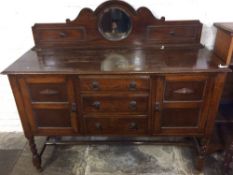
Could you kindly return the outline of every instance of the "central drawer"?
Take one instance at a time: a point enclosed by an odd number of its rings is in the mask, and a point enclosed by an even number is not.
[[[109,113],[120,114],[147,114],[148,112],[149,95],[145,93],[140,94],[125,94],[127,95],[120,94],[114,93],[116,94],[107,94],[109,95],[103,94],[94,94],[82,95],[81,94],[83,114],[105,114]]]
[[[92,92],[99,91],[128,91],[132,92],[137,91],[148,91],[150,86],[149,79],[149,77],[147,76],[80,76],[79,79],[80,88],[81,92],[90,91],[94,91]]]
[[[83,123],[83,127],[85,134],[90,135],[146,135],[148,127],[148,122],[150,119],[150,76],[134,75],[130,76],[122,75],[104,75],[98,76],[85,75],[79,76],[78,83],[79,92],[80,96],[80,109]]]
[[[146,134],[147,128],[147,118],[134,118],[130,117],[118,118],[107,118],[101,117],[103,118],[86,118],[85,120],[86,132],[87,134],[100,135],[136,135],[141,134],[139,135]]]

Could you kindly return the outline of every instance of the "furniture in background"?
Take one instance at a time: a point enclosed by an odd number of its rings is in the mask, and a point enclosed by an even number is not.
[[[33,164],[41,170],[41,156],[46,145],[53,144],[50,137],[75,136],[120,136],[124,141],[126,137],[149,136],[160,136],[166,137],[170,136],[194,138],[195,143],[198,153],[196,165],[200,171],[203,167],[205,158],[213,130],[226,75],[230,71],[228,67],[224,66],[225,62],[200,44],[202,25],[198,20],[180,21],[165,21],[164,16],[160,19],[155,18],[147,8],[143,7],[135,10],[127,3],[120,1],[107,1],[99,6],[95,11],[86,8],[81,11],[77,18],[72,21],[68,19],[63,23],[35,24],[32,29],[35,42],[35,47],[27,52],[3,72],[8,75],[11,86],[17,105],[25,136],[29,142],[33,156]],[[41,153],[38,153],[34,140],[35,136],[49,136]]]
[[[214,53],[221,58],[222,58],[227,65],[232,65],[233,47],[233,23],[216,23],[213,25],[217,28],[216,41],[215,39]]]
[[[219,111],[219,117],[216,121],[216,126],[226,151],[225,155],[224,168],[226,174],[229,169],[229,166],[233,159],[232,160],[233,154],[233,74],[231,71],[227,76],[220,104]],[[233,63],[233,58],[232,60],[233,54],[233,23],[215,23],[216,29],[217,27],[217,32],[214,49],[214,53],[220,57],[225,63],[227,65],[232,69]]]

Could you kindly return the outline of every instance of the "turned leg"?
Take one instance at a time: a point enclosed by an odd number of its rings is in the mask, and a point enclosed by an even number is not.
[[[204,164],[208,148],[209,142],[211,140],[207,139],[201,139],[199,143],[198,156],[197,155],[196,165],[196,169],[200,171],[202,171],[204,167]]]
[[[32,161],[34,166],[40,171],[42,171],[41,164],[41,158],[37,151],[36,145],[34,139],[34,137],[30,137],[29,139],[28,137],[29,144],[32,154]]]
[[[225,153],[224,166],[224,172],[227,173],[229,169],[230,163],[232,162],[233,152],[233,142],[232,142],[228,149],[227,149]]]

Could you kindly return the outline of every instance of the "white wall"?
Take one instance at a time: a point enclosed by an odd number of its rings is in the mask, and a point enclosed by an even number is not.
[[[95,9],[103,0],[44,0],[6,0],[0,2],[0,52],[1,58],[0,70],[2,70],[14,61],[26,51],[33,46],[33,41],[31,27],[34,23],[45,22],[64,22],[66,18],[74,19],[82,7],[88,7]],[[199,19],[204,24],[201,42],[209,48],[212,49],[216,30],[212,27],[213,22],[233,21],[233,11],[232,13],[233,0],[145,0],[141,1],[131,0],[126,0],[136,9],[141,6],[147,6],[154,14],[157,17],[165,16],[167,20],[188,19]],[[6,76],[0,75],[0,131],[22,131],[21,127],[12,93]]]

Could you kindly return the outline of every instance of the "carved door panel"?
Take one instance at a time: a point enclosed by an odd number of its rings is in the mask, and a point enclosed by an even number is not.
[[[187,75],[183,76],[169,75],[170,76],[160,77],[154,79],[153,86],[153,106],[154,134],[158,133],[164,135],[168,134],[181,135],[200,135],[204,132],[205,124],[207,119],[208,113],[208,99],[210,88],[210,80],[208,76],[202,75]]]
[[[48,134],[54,135],[61,134],[66,134],[74,132],[78,132],[77,112],[76,108],[77,108],[75,101],[74,90],[73,86],[72,79],[64,76],[27,76],[19,78],[19,81],[22,94],[24,98],[24,103],[27,113],[28,118],[33,132],[43,134],[43,133]]]

